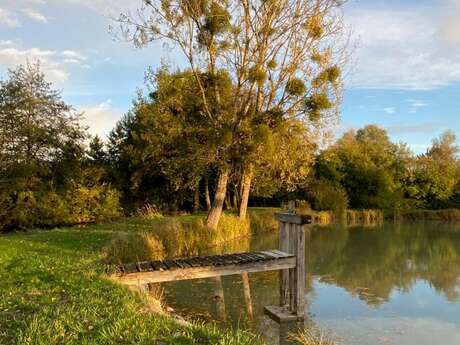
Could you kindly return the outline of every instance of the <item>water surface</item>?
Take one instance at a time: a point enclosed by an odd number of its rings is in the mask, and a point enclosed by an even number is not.
[[[434,344],[451,345],[460,345],[460,224],[413,223],[409,224],[387,224],[375,227],[321,227],[312,229],[307,236],[306,251],[307,276],[306,280],[307,322],[332,331],[344,345],[430,345]],[[278,303],[278,277],[276,272],[250,274],[250,285],[254,317],[248,315],[240,276],[222,277],[221,284],[214,279],[186,281],[163,284],[166,302],[179,313],[190,317],[218,322],[224,326],[247,327],[263,335],[270,344],[278,344],[279,327],[263,315],[263,306]],[[219,251],[227,252],[276,249],[278,245],[278,233],[269,233],[230,243]]]

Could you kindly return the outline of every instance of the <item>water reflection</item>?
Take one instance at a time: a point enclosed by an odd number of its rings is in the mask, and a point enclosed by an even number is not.
[[[459,278],[460,274],[460,224],[388,224],[373,228],[357,227],[353,228],[325,227],[312,230],[307,239],[306,262],[307,320],[334,330],[343,339],[345,344],[432,344],[443,331],[450,336],[443,339],[443,345],[457,344],[460,334]],[[236,327],[248,327],[259,332],[272,344],[276,344],[280,338],[286,343],[287,328],[280,328],[263,315],[263,307],[278,302],[278,280],[276,272],[250,274],[249,279],[239,276],[222,277],[219,281],[210,279],[169,283],[163,284],[167,303],[183,314]],[[213,252],[226,251],[266,250],[276,248],[278,235],[273,234],[254,237],[246,244],[240,241]]]
[[[319,276],[321,282],[341,286],[353,295],[365,301],[369,305],[377,307],[390,299],[391,293],[394,289],[408,293],[417,280],[426,280],[439,293],[443,294],[450,302],[457,302],[459,298],[458,279],[460,275],[460,227],[456,224],[400,224],[396,225],[386,225],[376,229],[354,228],[347,231],[339,228],[329,228],[324,231],[312,231],[307,254],[307,267],[310,276]]]

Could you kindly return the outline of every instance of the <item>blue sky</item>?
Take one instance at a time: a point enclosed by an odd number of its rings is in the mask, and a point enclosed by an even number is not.
[[[386,128],[393,140],[407,142],[414,152],[423,152],[433,139],[445,130],[450,129],[460,134],[460,38],[460,0],[408,0],[402,1],[350,0],[344,10],[345,21],[353,29],[353,35],[358,41],[352,70],[347,76],[341,120],[335,129],[337,135],[350,128],[358,128],[369,123],[375,123]],[[129,108],[137,87],[142,86],[147,66],[158,67],[167,54],[160,43],[141,49],[136,49],[126,43],[118,41],[108,31],[112,16],[140,4],[140,0],[0,0],[0,76],[4,77],[7,70],[18,64],[39,59],[47,76],[63,93],[64,99],[78,109],[84,111],[91,132],[105,135]],[[171,53],[169,57],[173,65],[181,66],[184,60],[177,54]]]

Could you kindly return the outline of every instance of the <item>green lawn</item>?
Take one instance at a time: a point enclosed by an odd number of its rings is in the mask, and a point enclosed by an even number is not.
[[[0,344],[134,344],[257,344],[261,342],[255,336],[243,331],[236,332],[224,331],[208,325],[181,326],[170,317],[152,313],[149,308],[145,297],[105,279],[104,266],[101,262],[101,249],[110,239],[115,231],[134,231],[150,229],[155,221],[133,219],[110,224],[95,225],[82,228],[65,228],[47,231],[34,231],[0,235]]]

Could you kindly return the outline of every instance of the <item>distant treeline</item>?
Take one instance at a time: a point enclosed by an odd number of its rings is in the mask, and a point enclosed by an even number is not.
[[[147,86],[152,90],[148,95],[138,94],[131,110],[119,121],[106,140],[89,136],[86,128],[81,125],[81,115],[61,100],[60,93],[52,89],[37,65],[26,65],[9,72],[8,80],[0,81],[0,229],[43,227],[109,220],[124,215],[141,214],[145,211],[163,213],[188,212],[211,209],[213,200],[221,199],[224,208],[238,210],[241,217],[245,217],[247,204],[277,206],[289,199],[302,200],[316,210],[381,209],[399,212],[410,209],[460,208],[460,166],[455,135],[451,131],[441,135],[424,154],[415,155],[403,144],[391,142],[385,130],[373,125],[345,133],[341,138],[324,150],[318,148],[319,137],[312,125],[272,111],[255,115],[236,133],[229,127],[209,127],[203,116],[195,78],[189,71],[171,73],[163,70],[151,75]],[[226,87],[225,76],[220,76],[219,83]],[[329,107],[317,106],[315,112]],[[322,82],[333,83],[333,77]]]

